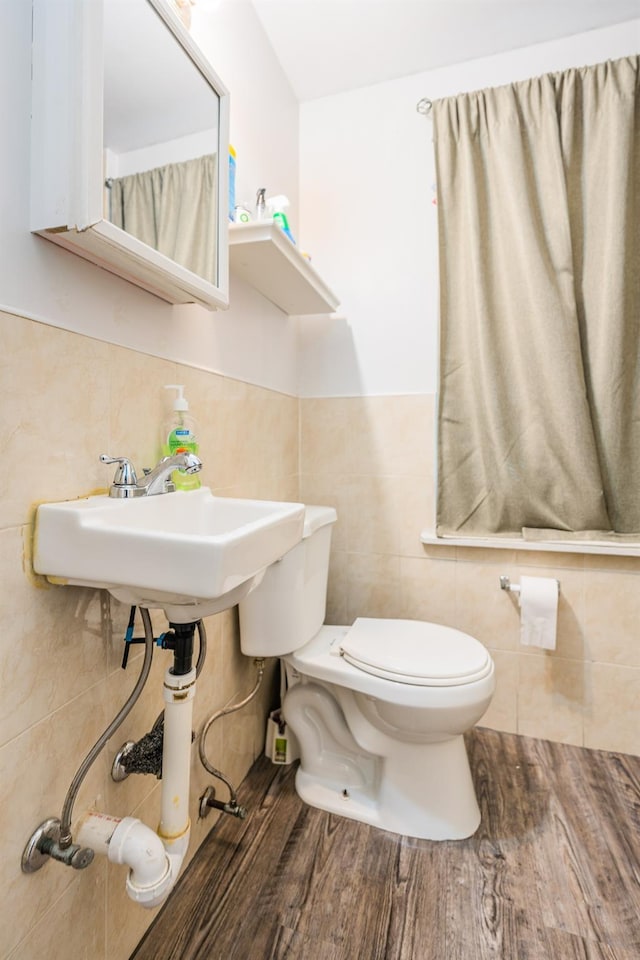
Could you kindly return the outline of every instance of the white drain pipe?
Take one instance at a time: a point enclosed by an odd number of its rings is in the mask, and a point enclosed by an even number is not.
[[[78,843],[106,855],[112,863],[125,864],[130,868],[126,883],[127,894],[135,901],[148,908],[157,906],[165,899],[174,883],[170,860],[158,834],[134,817],[116,818],[100,813],[90,813],[81,823],[78,833]]]
[[[189,807],[193,705],[196,687],[196,669],[192,668],[186,675],[174,675],[170,669],[166,671],[163,692],[165,704],[163,739],[163,766],[161,804],[161,818],[158,832],[171,863],[175,883],[189,845],[190,829]]]
[[[111,862],[128,865],[129,869],[126,884],[128,896],[145,907],[153,908],[164,901],[175,884],[188,848],[190,834],[189,801],[193,704],[195,693],[196,668],[183,675],[175,675],[168,669],[165,675],[164,696],[163,767],[161,801],[161,820],[157,833],[136,818],[128,817],[121,819],[98,813],[90,813],[80,824],[77,837],[80,844],[106,855]]]
[[[163,693],[165,703],[163,745],[161,819],[158,831],[163,840],[172,843],[183,836],[189,828],[189,790],[191,759],[193,703],[196,681],[196,671],[194,667],[187,674],[175,676],[169,669],[165,674]]]

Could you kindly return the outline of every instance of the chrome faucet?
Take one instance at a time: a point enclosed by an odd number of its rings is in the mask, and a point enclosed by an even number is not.
[[[138,480],[133,463],[128,458],[122,457],[113,458],[105,454],[100,455],[101,463],[119,463],[108,496],[115,498],[127,498],[156,495],[175,491],[175,486],[170,478],[173,471],[179,469],[189,474],[198,473],[202,467],[202,462],[194,453],[186,452],[169,457],[164,457],[151,471],[146,471],[142,479]]]

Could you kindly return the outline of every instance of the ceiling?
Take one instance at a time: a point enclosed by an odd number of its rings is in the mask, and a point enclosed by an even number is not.
[[[304,101],[384,81],[579,33],[640,17],[640,0],[252,0],[256,12],[298,99]]]

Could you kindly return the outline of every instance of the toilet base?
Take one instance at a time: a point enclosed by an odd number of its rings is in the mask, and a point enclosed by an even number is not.
[[[296,775],[295,784],[299,797],[311,806],[405,836],[436,841],[465,839],[476,832],[481,818],[471,778],[463,737],[457,737],[452,740],[421,746],[420,755],[404,759],[411,764],[403,769],[409,771],[409,778],[400,770],[389,769],[396,765],[386,760],[380,761],[383,768],[379,781],[361,786],[345,786],[343,781],[307,772],[301,763]],[[417,762],[423,771],[419,775]]]
[[[328,690],[315,684],[292,686],[285,699],[285,715],[300,742],[301,760],[295,782],[297,794],[309,805],[398,834],[419,839],[438,840],[464,839],[472,835],[480,825],[480,812],[476,798],[463,736],[459,735],[424,743],[407,743],[374,733],[381,747],[374,755],[369,744],[363,750],[363,737],[358,733],[358,743],[345,723],[343,712]]]

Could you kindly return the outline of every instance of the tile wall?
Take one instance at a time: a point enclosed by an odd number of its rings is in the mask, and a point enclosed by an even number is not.
[[[155,913],[133,904],[125,894],[125,869],[97,856],[90,868],[78,873],[52,861],[31,877],[21,874],[20,859],[24,845],[37,825],[49,816],[57,816],[77,766],[128,696],[141,666],[141,647],[133,648],[126,673],[120,667],[128,610],[103,592],[50,585],[30,570],[33,511],[38,501],[74,498],[108,486],[113,468],[98,463],[98,454],[130,455],[139,467],[157,462],[160,426],[166,415],[163,383],[182,383],[200,427],[204,482],[221,494],[297,500],[298,401],[294,398],[158,359],[14,316],[0,314],[2,404],[0,431],[5,466],[0,475],[0,559],[2,579],[3,638],[0,644],[0,805],[3,815],[0,867],[0,957],[15,960],[87,958],[91,960],[127,960]],[[150,729],[162,706],[162,677],[172,655],[159,650],[142,697],[93,767],[74,806],[78,814],[92,806],[117,816],[134,815],[155,828],[159,818],[159,783],[150,776],[134,776],[116,785],[108,775],[114,754],[126,739],[137,739]],[[208,715],[253,687],[255,665],[239,654],[235,611],[207,619],[208,658],[198,682],[194,723],[198,730]],[[273,692],[273,664],[259,700],[213,726],[207,742],[212,763],[238,784],[263,746],[264,721]],[[197,799],[212,780],[193,754],[191,855],[216,820],[197,821]],[[153,617],[158,631],[167,627],[162,615]]]
[[[640,754],[640,561],[621,558],[422,546],[418,535],[433,512],[433,396],[300,400],[13,316],[0,314],[2,405],[0,428],[5,468],[0,474],[0,562],[2,566],[3,641],[0,645],[0,806],[4,815],[0,879],[0,959],[126,960],[155,914],[133,904],[125,894],[123,869],[98,858],[81,874],[52,862],[32,877],[20,873],[20,857],[27,838],[44,817],[57,816],[78,763],[119,708],[135,682],[141,654],[134,649],[126,674],[119,668],[128,610],[99,591],[51,586],[30,571],[33,510],[38,501],[72,498],[105,488],[111,476],[97,454],[132,455],[139,465],[155,463],[165,410],[162,384],[182,382],[200,426],[204,482],[218,493],[333,504],[338,510],[330,578],[328,622],[350,623],[358,615],[431,619],[469,631],[489,647],[497,665],[498,689],[484,723],[498,729],[588,746]],[[161,709],[161,680],[169,655],[158,651],[146,691],[84,783],[75,810],[94,806],[118,816],[135,815],[154,826],[160,812],[157,781],[138,776],[114,785],[108,772],[119,744],[147,732]],[[231,611],[206,620],[209,653],[196,698],[196,723],[252,686],[254,665],[238,653],[236,615]],[[518,644],[518,611],[512,599],[498,588],[503,572],[516,581],[522,573],[559,577],[562,585],[556,653],[525,651]],[[268,681],[257,703],[213,728],[209,739],[211,759],[238,783],[262,748],[264,721],[274,684]],[[191,855],[215,820],[197,821],[197,798],[210,781],[194,752]]]
[[[490,650],[497,668],[497,689],[491,707],[481,723],[497,729],[595,748],[640,754],[640,559],[573,554],[439,546],[427,548],[420,541],[420,533],[434,515],[433,452],[434,396],[301,399],[301,500],[334,505],[339,513],[333,540],[328,622],[348,624],[357,616],[421,618],[454,626],[479,638]],[[506,574],[517,584],[521,575],[556,577],[561,581],[557,649],[552,653],[519,647],[519,611],[514,598],[499,589],[499,575]]]

